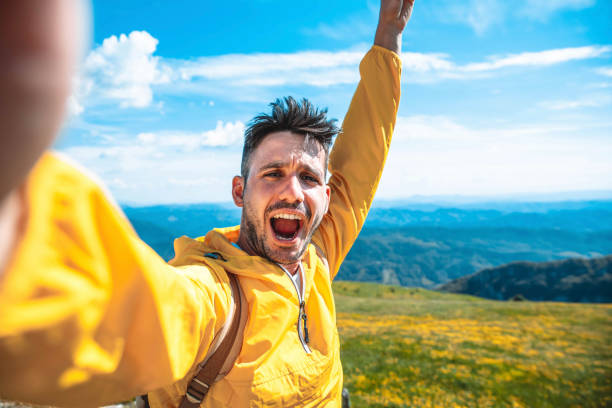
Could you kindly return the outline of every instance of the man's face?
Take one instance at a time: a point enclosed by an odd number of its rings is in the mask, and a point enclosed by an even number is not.
[[[325,152],[320,144],[314,139],[307,139],[302,135],[285,131],[268,134],[251,155],[247,183],[245,187],[243,177],[235,177],[233,181],[233,194],[235,203],[243,208],[239,244],[248,253],[262,256],[279,263],[288,264],[299,261],[328,207],[330,194],[330,190],[325,181]]]

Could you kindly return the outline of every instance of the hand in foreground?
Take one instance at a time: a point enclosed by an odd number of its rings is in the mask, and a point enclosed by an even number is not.
[[[414,0],[381,0],[379,19],[374,44],[386,48],[399,54],[401,50],[401,35],[411,15],[414,3]]]
[[[77,28],[78,0],[0,0],[0,239],[0,277],[7,262],[19,231],[19,219],[23,215],[24,195],[20,191],[20,187],[32,167],[47,147],[51,144],[59,129],[63,118],[65,103],[70,90],[70,82],[76,59],[78,40],[81,36]]]

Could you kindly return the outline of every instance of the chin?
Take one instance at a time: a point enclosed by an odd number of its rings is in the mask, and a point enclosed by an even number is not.
[[[274,246],[267,246],[266,251],[267,258],[277,263],[286,264],[298,262],[301,260],[302,256],[305,251],[307,244],[305,244],[299,247],[281,248]]]
[[[268,252],[268,258],[278,263],[285,264],[299,262],[304,251],[295,252],[287,253],[284,251],[278,251],[272,250]]]

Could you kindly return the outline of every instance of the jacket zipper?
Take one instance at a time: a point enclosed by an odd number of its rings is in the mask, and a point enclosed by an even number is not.
[[[303,347],[306,353],[311,353],[311,350],[308,345],[309,341],[309,337],[307,325],[307,316],[305,310],[304,292],[305,290],[305,279],[303,271],[302,265],[300,262],[299,269],[300,277],[302,281],[302,293],[298,288],[291,275],[286,268],[279,264],[278,265],[285,273],[288,277],[293,285],[296,291],[298,297],[299,305],[299,311],[297,325],[297,330],[298,336]],[[299,329],[302,325],[303,330]]]

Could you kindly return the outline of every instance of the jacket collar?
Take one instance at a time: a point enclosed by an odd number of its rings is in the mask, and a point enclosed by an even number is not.
[[[294,292],[293,284],[279,265],[263,257],[249,255],[245,252],[232,244],[237,242],[240,230],[239,226],[223,228],[216,228],[207,233],[205,237],[197,238],[204,243],[209,252],[217,252],[227,261],[222,263],[225,269],[239,276],[255,279],[267,281],[286,288],[292,292]],[[305,276],[305,297],[307,298],[313,281],[317,259],[316,251],[313,245],[309,244],[302,258],[303,269]]]

